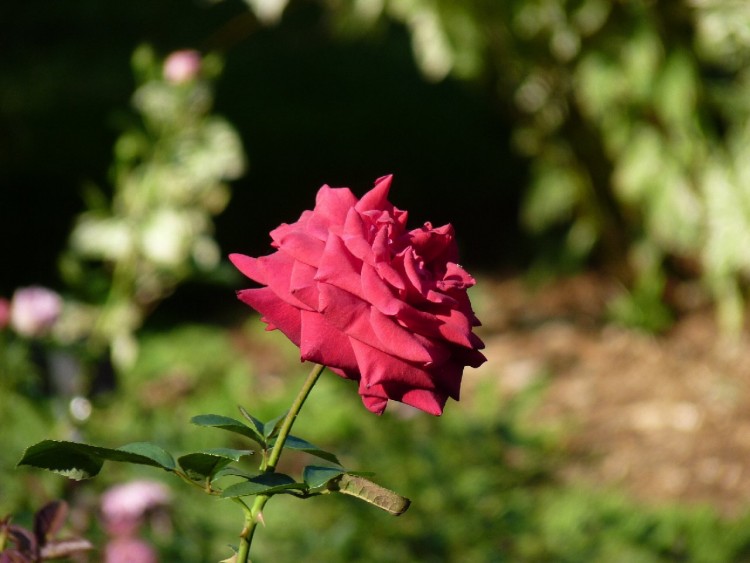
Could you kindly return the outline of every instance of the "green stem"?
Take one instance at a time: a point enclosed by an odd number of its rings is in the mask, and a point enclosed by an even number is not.
[[[244,563],[249,561],[249,557],[250,543],[252,535],[250,528],[253,522],[252,511],[244,502],[239,499],[236,499],[242,507],[245,515],[245,520],[243,529],[240,535],[240,543],[237,554],[237,562],[241,562]]]
[[[297,395],[282,424],[275,442],[267,461],[265,471],[269,473],[273,473],[281,455],[287,438],[302,407],[310,392],[325,368],[323,365],[315,364]],[[237,557],[237,563],[247,563],[250,547],[257,524],[262,518],[262,510],[271,495],[258,495],[255,500],[250,513],[246,511],[245,526],[240,536],[241,542]]]

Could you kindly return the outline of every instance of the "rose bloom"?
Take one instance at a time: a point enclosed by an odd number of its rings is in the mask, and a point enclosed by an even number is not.
[[[487,359],[478,351],[485,345],[471,330],[480,324],[472,310],[466,290],[476,282],[458,263],[457,247],[451,225],[434,228],[429,222],[414,230],[406,230],[407,212],[395,208],[387,199],[392,176],[378,179],[373,189],[358,200],[348,188],[332,188],[326,185],[318,191],[315,209],[304,211],[296,223],[281,225],[270,233],[275,253],[258,258],[233,253],[229,258],[242,273],[266,287],[238,291],[238,298],[260,312],[268,330],[279,329],[300,348],[302,360],[323,364],[342,377],[359,381],[359,392],[367,409],[380,415],[390,400],[400,401],[437,416],[441,414],[448,397],[458,400],[464,366],[477,367]]]
[[[36,337],[41,336],[47,332],[57,320],[62,310],[62,300],[59,294],[49,289],[37,286],[16,289],[12,298],[10,313],[10,325],[18,333],[27,337]]]

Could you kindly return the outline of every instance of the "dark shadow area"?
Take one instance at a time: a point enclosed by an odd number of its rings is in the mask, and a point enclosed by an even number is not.
[[[410,210],[413,227],[426,221],[455,224],[465,264],[491,269],[523,258],[517,219],[518,198],[525,173],[522,163],[512,157],[508,144],[509,128],[493,110],[485,93],[449,79],[436,85],[425,82],[414,64],[406,31],[392,24],[373,37],[344,40],[332,38],[323,15],[311,4],[290,11],[279,26],[268,28],[240,23],[249,17],[240,2],[226,2],[207,7],[179,2],[108,4],[90,1],[68,5],[34,2],[0,7],[0,21],[11,22],[0,39],[0,188],[0,252],[4,257],[0,292],[7,293],[20,284],[56,284],[56,258],[63,246],[73,218],[83,207],[81,192],[86,181],[106,186],[113,145],[133,89],[129,60],[133,49],[142,41],[152,42],[161,52],[204,44],[227,46],[225,72],[219,83],[217,110],[240,130],[250,164],[249,173],[234,185],[233,200],[217,222],[217,237],[224,252],[267,253],[269,230],[281,222],[295,220],[301,211],[314,205],[314,195],[320,185],[349,186],[360,196],[380,174],[396,174],[391,199],[399,207]],[[221,45],[228,29],[232,40]]]

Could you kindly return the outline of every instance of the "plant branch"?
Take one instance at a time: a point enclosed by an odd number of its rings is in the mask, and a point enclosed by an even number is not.
[[[286,440],[290,433],[293,425],[307,397],[325,368],[323,365],[315,364],[306,379],[302,387],[298,393],[289,411],[284,419],[273,447],[265,465],[265,473],[273,473],[282,453]],[[237,555],[237,563],[247,563],[252,540],[258,521],[262,521],[262,511],[266,503],[272,495],[262,494],[256,497],[250,512],[246,512],[245,526],[242,530],[240,548]]]

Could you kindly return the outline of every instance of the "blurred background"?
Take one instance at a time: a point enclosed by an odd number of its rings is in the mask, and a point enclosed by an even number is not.
[[[489,362],[467,376],[462,400],[437,420],[394,407],[382,419],[368,416],[347,381],[324,380],[296,430],[415,501],[399,521],[344,499],[273,499],[258,537],[257,561],[749,561],[750,438],[746,305],[750,256],[750,6],[729,0],[638,1],[574,0],[223,0],[110,3],[83,0],[74,4],[33,1],[0,5],[0,250],[0,423],[6,444],[0,457],[0,513],[23,523],[50,497],[71,502],[70,529],[102,546],[119,541],[100,504],[104,489],[136,478],[160,479],[162,475],[114,466],[94,482],[77,484],[14,466],[25,447],[42,438],[79,439],[111,447],[148,439],[173,452],[237,442],[189,425],[190,416],[208,412],[234,416],[237,402],[266,419],[285,409],[306,369],[280,334],[263,332],[261,323],[233,297],[244,282],[225,260],[227,253],[266,254],[269,230],[311,207],[320,185],[347,186],[361,196],[381,174],[394,173],[391,201],[410,212],[410,222],[455,225],[464,266],[480,279],[473,295]],[[226,557],[241,517],[234,504],[206,510],[215,501],[164,479],[170,490],[145,505],[135,530],[164,561],[210,561]],[[290,455],[290,471],[304,463]]]

